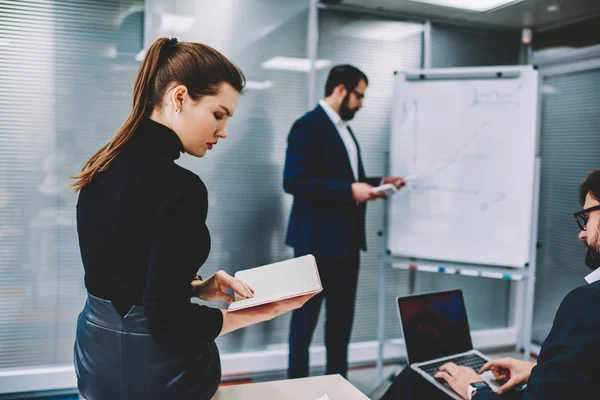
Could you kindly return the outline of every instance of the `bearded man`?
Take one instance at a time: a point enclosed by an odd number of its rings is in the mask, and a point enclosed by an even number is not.
[[[361,107],[368,83],[366,75],[356,67],[349,65],[339,65],[332,68],[326,81],[325,95],[316,108],[297,120],[289,133],[283,184],[284,190],[295,197],[289,221],[286,244],[294,248],[296,257],[311,253],[315,256],[323,287],[323,291],[312,298],[292,315],[289,339],[289,357],[288,378],[307,377],[309,370],[309,348],[323,299],[326,305],[325,342],[327,353],[326,374],[340,374],[346,378],[348,368],[347,355],[354,314],[359,268],[359,250],[366,251],[365,227],[366,201],[386,196],[381,192],[373,192],[373,186],[389,183],[400,189],[406,182],[400,177],[368,178],[365,173],[358,143],[348,123]]]

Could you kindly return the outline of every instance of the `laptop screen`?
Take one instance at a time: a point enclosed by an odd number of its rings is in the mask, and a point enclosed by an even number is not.
[[[472,349],[472,345],[467,317],[461,290],[450,291],[398,298],[398,307],[402,324],[408,359],[410,363],[427,361],[468,351]]]

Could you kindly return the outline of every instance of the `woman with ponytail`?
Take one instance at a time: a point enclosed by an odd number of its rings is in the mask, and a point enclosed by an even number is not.
[[[271,319],[301,306],[310,296],[293,299],[232,313],[192,303],[192,296],[208,301],[233,299],[224,291],[231,289],[241,297],[251,297],[254,291],[244,283],[221,271],[204,280],[196,274],[210,252],[210,236],[205,223],[208,206],[207,190],[200,177],[174,163],[182,152],[201,158],[220,140],[227,138],[226,123],[232,117],[245,82],[242,72],[217,50],[205,45],[161,37],[149,48],[135,81],[132,112],[115,136],[88,160],[72,186],[79,192],[77,208],[77,225],[88,298],[78,320],[74,353],[74,359],[80,394],[87,399],[210,399],[217,390],[221,377],[219,354],[214,341],[216,337],[246,326]]]

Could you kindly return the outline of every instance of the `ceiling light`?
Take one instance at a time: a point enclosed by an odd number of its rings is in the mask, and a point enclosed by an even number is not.
[[[283,57],[274,57],[262,63],[262,68],[266,69],[281,70],[303,72],[308,72],[310,69],[310,60],[305,58]],[[315,69],[319,70],[328,67],[333,63],[329,60],[323,60],[316,60],[315,65]]]
[[[560,11],[560,7],[557,5],[549,5],[547,8],[548,12],[556,12]]]
[[[364,21],[358,20],[346,24],[334,33],[342,36],[373,40],[398,41],[415,35],[423,32],[424,28],[423,24],[391,21]]]
[[[110,45],[101,51],[101,55],[104,57],[109,58],[116,58],[118,54],[117,46],[115,45]]]
[[[471,11],[484,12],[523,1],[524,0],[410,0],[410,1],[430,4],[447,7],[457,8]]]
[[[256,81],[255,81],[250,80],[246,81],[245,89],[254,90],[265,90],[272,87],[274,84],[274,82],[270,80],[262,81],[264,82]]]
[[[144,58],[147,51],[146,49],[141,49],[134,57],[134,59],[139,62],[142,62]]]
[[[185,33],[193,26],[196,21],[196,17],[179,15],[164,13],[160,13],[160,24],[159,31],[162,32],[176,33],[181,34]]]

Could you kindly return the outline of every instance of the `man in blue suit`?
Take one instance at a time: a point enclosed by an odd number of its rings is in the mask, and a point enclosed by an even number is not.
[[[367,75],[351,65],[339,65],[330,70],[325,89],[325,98],[320,101],[318,106],[295,122],[289,134],[284,175],[284,190],[295,197],[289,222],[286,244],[294,248],[296,257],[312,253],[316,258],[324,291],[310,299],[302,308],[293,312],[290,330],[288,378],[308,377],[309,363],[309,348],[323,299],[326,299],[326,311],[325,340],[327,351],[327,374],[340,374],[345,377],[348,369],[347,350],[352,329],[359,268],[359,250],[366,250],[365,227],[366,202],[384,195],[373,192],[373,187],[383,183],[391,183],[399,189],[405,182],[401,177],[367,178],[363,167],[359,145],[347,123],[361,107],[368,83]]]
[[[477,372],[469,368],[449,363],[442,365],[435,377],[446,381],[453,390],[464,398],[470,400],[499,400],[503,399],[536,400],[590,399],[600,397],[598,393],[598,378],[600,374],[600,267],[600,192],[600,169],[589,174],[580,187],[579,200],[583,209],[574,214],[580,229],[579,238],[587,249],[585,263],[593,272],[585,277],[587,284],[571,291],[560,305],[551,330],[541,348],[537,364],[511,358],[492,360],[482,367],[479,374],[490,369],[496,378],[507,382],[496,392],[492,391],[481,379]],[[405,368],[385,394],[382,400],[426,399],[434,400],[450,398],[409,368]],[[512,389],[527,382],[526,388],[519,392]]]

